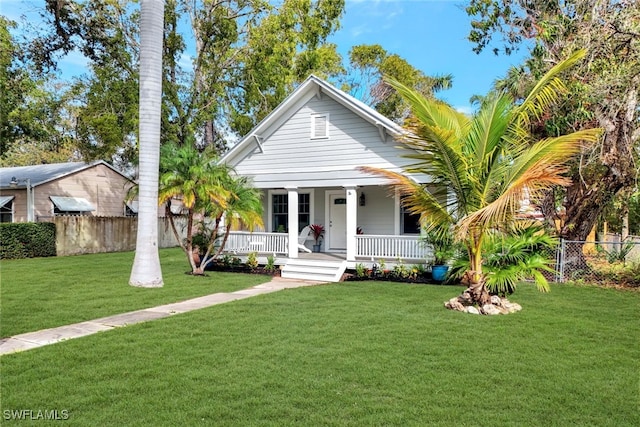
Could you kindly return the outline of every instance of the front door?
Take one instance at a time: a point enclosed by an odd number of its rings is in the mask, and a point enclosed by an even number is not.
[[[347,205],[346,196],[344,194],[330,194],[330,210],[329,239],[330,249],[336,250],[340,249],[342,250],[346,249],[346,209]]]

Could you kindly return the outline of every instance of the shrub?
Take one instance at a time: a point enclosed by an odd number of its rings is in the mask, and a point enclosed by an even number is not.
[[[56,256],[56,234],[55,223],[6,223],[0,224],[0,259],[10,259],[39,257]]]
[[[258,267],[257,252],[250,252],[247,257],[246,265],[252,270],[254,270]]]
[[[275,256],[271,255],[270,254],[267,258],[267,263],[265,266],[265,271],[272,273],[273,272],[276,270],[275,261]]]
[[[231,262],[232,258],[231,255],[227,254],[224,254],[223,259],[222,257],[222,262],[225,267],[229,267],[231,266]]]
[[[611,244],[611,250],[606,250],[603,246],[599,245],[595,248],[600,252],[605,253],[608,263],[613,264],[619,262],[625,263],[627,255],[633,250],[635,246],[635,242],[631,240],[624,242]]]
[[[624,286],[635,287],[640,287],[640,263],[634,263],[631,265],[626,267],[618,273],[618,283]]]
[[[367,274],[367,269],[365,265],[361,263],[358,263],[355,267],[356,273],[356,277],[360,278],[364,278]]]
[[[398,259],[396,264],[393,268],[391,274],[397,278],[404,279],[408,278],[409,277],[411,273],[409,269],[403,262],[401,259]]]

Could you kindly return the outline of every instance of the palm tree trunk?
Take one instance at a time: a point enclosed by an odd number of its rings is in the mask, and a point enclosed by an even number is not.
[[[470,281],[468,289],[464,291],[469,293],[473,301],[481,306],[489,302],[490,302],[490,295],[486,287],[486,283],[484,275],[482,271],[482,259],[481,248],[482,240],[477,237],[476,247],[471,249],[470,264],[471,268],[470,275]]]
[[[141,0],[140,31],[139,138],[139,203],[138,224],[135,256],[129,282],[131,286],[146,287],[163,287],[163,282],[158,250],[158,192],[160,133],[162,86],[162,51],[164,12],[164,0]]]

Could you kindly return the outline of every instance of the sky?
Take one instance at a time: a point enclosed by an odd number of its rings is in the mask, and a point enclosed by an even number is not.
[[[473,95],[484,95],[490,90],[494,81],[505,75],[510,66],[520,64],[527,52],[509,56],[496,56],[489,50],[477,54],[472,51],[474,45],[467,40],[471,19],[464,10],[467,0],[347,0],[345,13],[342,20],[342,28],[329,40],[337,44],[339,52],[346,58],[349,50],[352,46],[363,44],[380,44],[388,53],[400,55],[413,66],[428,75],[438,75],[451,74],[453,78],[452,88],[438,93],[438,98],[443,99],[461,111],[471,112],[469,100]]]
[[[472,51],[473,45],[466,38],[470,28],[470,19],[463,9],[469,0],[346,0],[346,9],[341,21],[341,29],[328,40],[338,46],[339,53],[346,59],[352,46],[363,44],[380,44],[389,54],[398,54],[416,68],[428,75],[453,74],[453,88],[439,92],[438,96],[463,112],[472,112],[469,100],[473,95],[484,95],[489,91],[494,81],[504,75],[510,66],[520,64],[527,51],[511,56],[496,56],[489,50],[476,54]],[[43,0],[0,0],[0,14],[18,22],[22,14],[38,15],[32,13],[45,4]],[[60,65],[65,77],[81,72],[86,62],[79,53],[73,53],[62,59]]]

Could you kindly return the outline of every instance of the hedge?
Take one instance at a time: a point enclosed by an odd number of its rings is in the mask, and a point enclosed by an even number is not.
[[[0,259],[10,259],[39,257],[56,256],[56,228],[54,223],[44,222],[40,223],[0,223]]]

